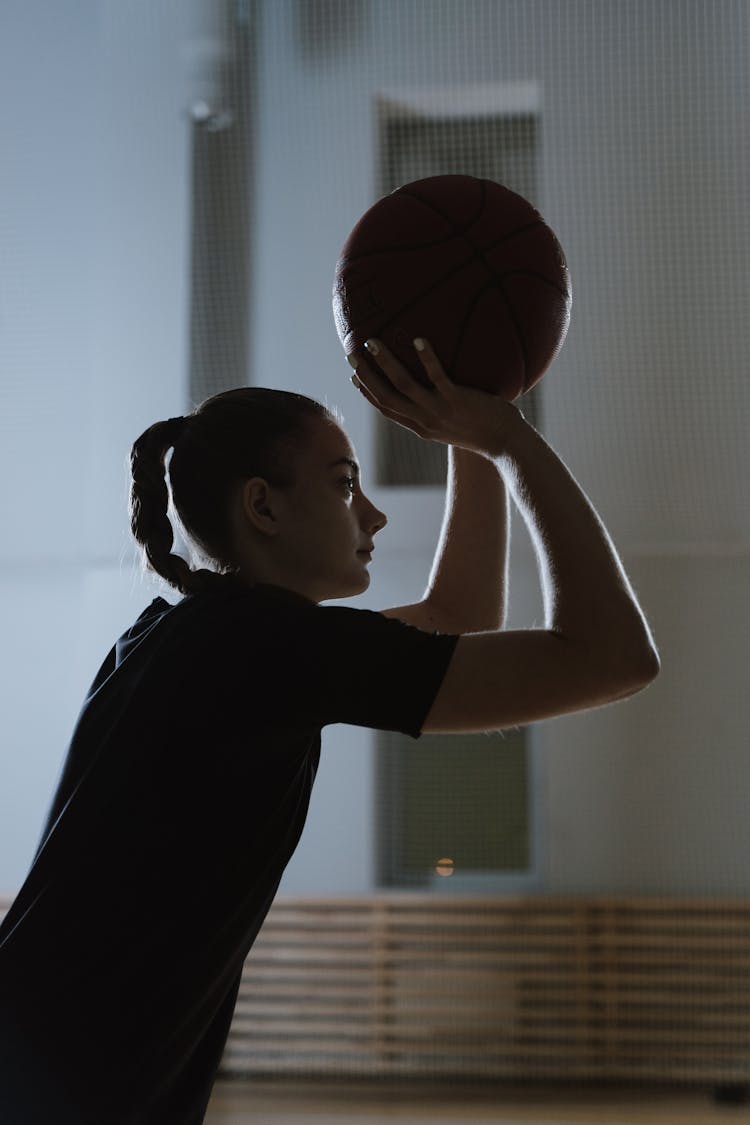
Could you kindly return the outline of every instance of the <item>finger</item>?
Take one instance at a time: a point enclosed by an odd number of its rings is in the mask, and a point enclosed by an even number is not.
[[[423,407],[428,405],[433,394],[432,388],[425,385],[410,372],[396,357],[381,340],[370,339],[366,342],[365,347],[369,356],[374,356],[379,367],[385,374],[389,383],[401,397]]]
[[[406,414],[400,409],[387,405],[379,398],[372,394],[372,390],[365,386],[359,377],[355,375],[352,380],[360,392],[379,413],[400,425],[406,425],[409,430],[415,429],[419,424],[412,415]],[[404,404],[408,405],[405,399]]]
[[[396,409],[403,409],[414,404],[409,398],[398,391],[394,386],[389,377],[376,367],[374,363],[355,354],[354,358],[357,362],[356,373],[360,382],[368,391],[372,397],[375,405]],[[349,358],[350,364],[353,359]]]
[[[363,373],[361,364],[352,378],[352,382],[362,395],[374,406],[380,409],[380,405],[361,377]]]
[[[449,397],[455,389],[455,384],[449,379],[429,341],[423,337],[418,337],[412,342],[421,363],[435,389],[444,397]]]
[[[426,439],[428,438],[428,431],[418,422],[413,417],[402,414],[396,411],[385,408],[375,403],[373,403],[381,414],[387,419],[408,430],[420,437]]]
[[[357,373],[352,376],[352,382],[371,405],[377,409],[383,416],[412,431],[421,437],[426,437],[427,431],[414,419],[396,410],[383,405],[371,392],[359,377],[360,367],[358,364]]]

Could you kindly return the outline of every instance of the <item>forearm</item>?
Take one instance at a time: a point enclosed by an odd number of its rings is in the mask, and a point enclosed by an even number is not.
[[[509,497],[502,475],[492,461],[470,450],[449,446],[449,458],[445,513],[426,596],[433,605],[440,607],[455,631],[474,632],[497,630],[504,627],[507,609],[508,553],[509,537]]]
[[[355,356],[362,393],[384,413],[420,436],[479,453],[499,472],[510,489],[532,536],[542,580],[546,627],[568,641],[570,646],[583,647],[592,672],[598,662],[627,673],[627,678],[651,676],[658,670],[658,656],[647,624],[610,537],[590,502],[560,459],[514,405],[486,392],[452,383],[427,341],[418,351],[430,385],[422,386],[378,341],[370,341],[370,355],[378,356],[378,371]],[[457,613],[476,603],[472,591],[476,586],[486,597],[487,573],[477,582],[475,567],[491,557],[490,590],[493,572],[504,593],[508,551],[476,549],[476,537],[487,534],[483,522],[491,508],[485,492],[480,503],[466,505],[466,493],[454,479],[455,503],[449,500],[435,564],[424,603]],[[496,490],[496,510],[504,511],[507,549],[507,507],[500,498],[500,485],[485,468],[471,468]],[[490,626],[472,624],[463,628],[499,628],[499,615]],[[466,529],[458,530],[465,517],[469,522]]]
[[[594,508],[563,462],[535,429],[518,414],[518,422],[508,430],[491,457],[502,474],[529,529],[538,558],[544,599],[546,627],[603,650],[615,643],[629,653],[657,657],[649,628],[610,536]]]

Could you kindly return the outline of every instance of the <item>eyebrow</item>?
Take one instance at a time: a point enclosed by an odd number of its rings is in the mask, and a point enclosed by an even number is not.
[[[344,464],[350,466],[353,472],[359,477],[360,472],[360,468],[357,462],[347,457],[343,457],[326,466],[329,468],[333,468]]]

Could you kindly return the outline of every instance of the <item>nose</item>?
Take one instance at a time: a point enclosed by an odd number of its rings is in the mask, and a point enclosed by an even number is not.
[[[374,535],[385,527],[388,521],[386,515],[369,502],[371,511],[367,521],[369,533]]]

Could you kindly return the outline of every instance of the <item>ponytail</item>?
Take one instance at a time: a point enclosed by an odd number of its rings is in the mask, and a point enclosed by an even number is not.
[[[185,559],[171,551],[174,541],[173,527],[168,515],[169,492],[165,475],[165,460],[167,452],[179,441],[187,426],[187,418],[177,417],[153,424],[135,442],[131,451],[130,525],[133,535],[143,549],[147,566],[184,594],[196,592],[209,584],[205,578],[210,574],[213,581],[219,576],[207,571],[193,571]]]
[[[190,415],[157,422],[144,431],[132,446],[130,457],[131,478],[129,507],[131,531],[143,550],[144,564],[184,594],[198,593],[222,584],[238,569],[232,557],[229,530],[229,503],[233,490],[244,480],[258,475],[277,487],[289,487],[295,482],[290,463],[315,419],[333,421],[331,414],[320,402],[292,392],[246,387],[210,397]],[[185,530],[206,561],[217,568],[193,570],[182,556],[172,552],[174,533],[169,514],[170,484],[174,507]],[[165,462],[171,447],[168,486]]]

